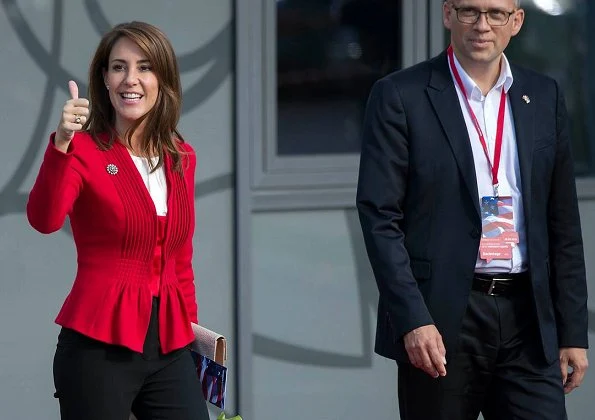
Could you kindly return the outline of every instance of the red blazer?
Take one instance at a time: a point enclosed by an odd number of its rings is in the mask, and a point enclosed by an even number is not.
[[[100,151],[88,133],[79,132],[75,136],[66,154],[54,148],[52,136],[27,204],[27,214],[30,224],[41,233],[53,233],[61,228],[67,214],[69,216],[78,257],[77,273],[71,290],[56,319],[56,323],[103,342],[120,345],[142,353],[152,306],[152,294],[149,288],[154,251],[157,241],[158,217],[151,197],[126,147],[117,141],[108,151]],[[163,248],[163,267],[160,285],[159,330],[162,350],[166,353],[189,344],[194,338],[190,322],[198,323],[192,257],[193,250],[192,241],[195,223],[194,210],[194,180],[196,157],[191,146],[183,142],[182,147],[189,154],[182,159],[184,174],[173,170],[171,159],[167,157],[164,165],[168,190],[168,219]]]

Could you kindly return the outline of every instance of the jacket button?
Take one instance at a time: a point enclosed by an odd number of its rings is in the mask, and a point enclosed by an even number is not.
[[[479,238],[481,235],[481,233],[479,229],[475,228],[470,232],[471,237],[475,239]]]

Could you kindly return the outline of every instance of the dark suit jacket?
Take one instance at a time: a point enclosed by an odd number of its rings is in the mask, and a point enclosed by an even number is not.
[[[402,338],[408,332],[423,325],[435,324],[443,337],[448,357],[453,355],[470,291],[481,235],[481,221],[474,163],[469,137],[445,53],[433,59],[384,77],[373,86],[366,109],[357,196],[357,205],[367,250],[380,293],[375,351],[379,354],[400,361],[408,360]],[[512,65],[514,81],[509,93],[516,133],[527,237],[527,246],[532,285],[533,303],[537,314],[545,358],[551,362],[558,358],[559,346],[587,347],[587,295],[581,231],[571,155],[567,112],[559,86],[553,79]],[[529,103],[522,99],[525,94],[531,99]]]

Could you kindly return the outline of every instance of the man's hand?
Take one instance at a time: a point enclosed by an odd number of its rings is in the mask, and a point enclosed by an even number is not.
[[[586,349],[580,348],[560,348],[560,365],[562,376],[565,395],[571,392],[576,388],[580,386],[583,380],[586,371],[588,367],[588,362]],[[569,373],[568,368],[572,367],[572,372]]]
[[[404,340],[405,348],[408,354],[410,361],[414,367],[421,369],[429,375],[435,378],[446,375],[446,351],[440,334],[434,325],[427,325],[415,329],[404,335]]]

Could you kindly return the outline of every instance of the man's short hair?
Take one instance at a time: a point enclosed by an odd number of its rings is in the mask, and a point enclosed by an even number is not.
[[[521,0],[515,0],[515,6],[518,8],[522,7],[521,6]],[[444,0],[445,3],[451,1],[449,0]]]

